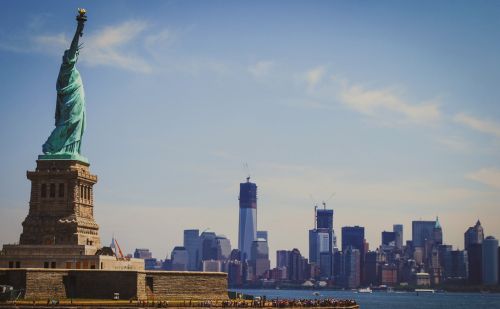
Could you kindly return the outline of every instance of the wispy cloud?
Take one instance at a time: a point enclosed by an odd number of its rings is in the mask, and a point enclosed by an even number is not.
[[[94,32],[89,33],[85,32],[81,41],[84,47],[81,51],[82,55],[80,61],[91,66],[108,66],[141,73],[151,73],[153,67],[151,53],[159,46],[164,47],[175,35],[171,30],[162,29],[157,32],[152,31],[149,23],[143,20],[129,20],[119,24],[106,26]],[[0,49],[16,52],[39,52],[53,54],[62,54],[65,49],[69,48],[72,37],[65,33],[36,33],[37,29],[30,26],[25,32],[11,37],[5,37],[0,44]]]
[[[307,71],[303,76],[306,84],[307,94],[314,101],[328,102],[332,105],[339,102],[351,109],[366,116],[374,118],[386,124],[401,123],[407,123],[428,124],[435,123],[441,119],[441,113],[437,99],[427,101],[413,102],[411,100],[405,99],[402,92],[389,88],[380,88],[368,89],[359,84],[331,74],[331,78],[326,78],[328,73],[325,66],[318,66]],[[309,105],[310,107],[325,108],[325,103]]]
[[[145,21],[128,21],[121,24],[113,26],[108,26],[97,32],[89,36],[87,40],[84,40],[84,48],[83,52],[85,55],[82,60],[93,66],[100,65],[112,66],[128,70],[144,73],[150,73],[152,68],[148,61],[136,53],[129,51],[127,44],[133,42],[137,41],[139,35],[144,32],[148,25]]]
[[[168,29],[164,29],[159,32],[147,35],[144,41],[146,48],[150,53],[160,55],[164,50],[166,48],[170,47],[175,40],[177,35],[172,30]]]
[[[262,77],[268,74],[273,67],[275,65],[273,61],[266,61],[262,60],[252,65],[248,66],[248,70],[253,76],[257,78]]]
[[[51,46],[53,49],[62,50],[69,47],[69,43],[70,41],[63,32],[58,34],[52,35],[41,35],[34,37],[34,42],[39,46]]]
[[[305,77],[308,87],[308,89],[312,89],[321,81],[325,74],[325,67],[323,66],[319,66],[317,67],[312,69],[306,72]]]
[[[386,89],[376,89],[368,90],[358,85],[343,85],[339,97],[342,103],[355,110],[363,114],[370,116],[380,116],[388,112],[393,113],[403,118],[398,120],[409,121],[420,124],[437,122],[441,116],[438,104],[434,102],[420,102],[416,104],[411,103],[404,99],[396,92]]]
[[[491,167],[487,168],[483,168],[475,172],[466,175],[466,178],[469,179],[476,181],[489,186],[496,189],[500,189],[500,169],[494,167]]]
[[[471,147],[468,142],[461,138],[456,136],[450,136],[446,137],[438,137],[434,140],[450,149],[457,151],[467,151],[471,150]]]
[[[471,116],[464,113],[460,113],[454,116],[454,121],[470,128],[477,131],[484,133],[493,135],[500,138],[500,124],[489,120],[480,119],[476,117]]]

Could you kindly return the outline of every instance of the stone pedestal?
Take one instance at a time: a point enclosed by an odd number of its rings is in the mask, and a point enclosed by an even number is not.
[[[94,219],[93,212],[93,186],[97,181],[97,176],[90,174],[88,163],[74,160],[38,160],[36,171],[27,171],[27,177],[31,182],[31,192],[28,215],[22,224],[23,231],[20,237],[20,245],[82,245],[100,248],[99,228]]]

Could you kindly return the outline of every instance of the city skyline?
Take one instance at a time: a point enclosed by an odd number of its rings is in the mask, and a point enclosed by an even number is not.
[[[99,184],[95,189],[95,216],[101,227],[102,244],[110,243],[113,232],[128,253],[139,247],[150,248],[155,257],[163,258],[182,242],[183,229],[210,229],[228,237],[233,248],[237,247],[238,219],[238,185],[248,175],[242,164],[248,162],[252,179],[259,187],[258,229],[269,231],[269,251],[298,248],[304,256],[308,250],[308,230],[313,228],[313,196],[318,204],[335,192],[327,207],[335,210],[333,227],[340,240],[342,226],[363,226],[371,249],[379,245],[382,230],[391,231],[393,224],[404,224],[404,241],[410,238],[412,220],[432,220],[438,215],[444,232],[444,242],[463,249],[463,233],[479,219],[486,233],[500,239],[500,206],[500,150],[499,63],[495,59],[500,46],[499,4],[482,2],[477,7],[466,2],[374,3],[318,3],[290,3],[285,11],[276,3],[257,2],[253,4],[153,2],[147,9],[133,2],[123,2],[119,7],[97,2],[86,3],[90,21],[83,38],[82,63],[77,64],[86,84],[88,129],[83,140],[82,154],[89,158],[92,170],[99,175]],[[32,2],[30,6],[8,2],[0,20],[0,79],[3,98],[0,103],[0,143],[5,147],[0,162],[0,242],[17,242],[28,207],[29,182],[24,171],[32,169],[52,126],[55,96],[55,83],[62,50],[71,36],[75,3],[58,2],[55,6]],[[111,116],[120,109],[123,122],[114,121]],[[35,85],[27,91],[25,85]]]

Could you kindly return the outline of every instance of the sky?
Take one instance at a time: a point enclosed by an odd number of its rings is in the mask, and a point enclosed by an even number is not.
[[[34,169],[43,144],[53,129],[56,96],[55,85],[63,51],[68,47],[76,27],[76,8],[86,7],[88,18],[81,41],[84,45],[77,64],[83,80],[86,95],[87,123],[81,153],[89,159],[91,172],[100,178],[94,188],[95,215],[103,244],[108,244],[114,234],[124,251],[131,253],[137,248],[151,248],[154,257],[165,259],[176,245],[182,245],[183,229],[209,229],[230,238],[233,248],[237,247],[239,185],[249,174],[258,187],[258,230],[268,230],[271,261],[275,264],[275,250],[296,248],[308,256],[307,231],[313,227],[313,206],[327,200],[327,206],[334,209],[334,227],[340,243],[342,226],[363,225],[371,250],[380,245],[382,232],[401,222],[404,226],[404,240],[411,239],[411,220],[433,220],[439,215],[446,243],[463,249],[463,232],[480,218],[486,234],[500,238],[500,27],[500,1],[147,1],[28,1],[8,1],[0,12],[0,243],[17,243],[28,209],[30,185],[25,172]]]

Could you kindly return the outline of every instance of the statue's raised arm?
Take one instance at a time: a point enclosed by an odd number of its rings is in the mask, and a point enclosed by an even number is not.
[[[86,11],[85,9],[79,9],[78,11],[79,15],[77,15],[76,19],[78,23],[77,26],[74,36],[69,49],[65,52],[65,56],[70,60],[75,60],[76,62],[76,57],[80,48],[79,43],[79,38],[84,35],[83,34],[84,24],[87,20]],[[65,60],[64,58],[63,61]]]
[[[63,57],[56,85],[57,97],[55,116],[55,128],[47,140],[42,147],[44,155],[38,157],[41,159],[68,159],[86,161],[80,154],[82,136],[85,128],[85,99],[82,80],[78,71],[75,66],[78,58],[80,46],[78,41],[83,34],[84,23],[87,21],[86,11],[79,8],[77,18],[77,28],[69,49],[65,51]]]

